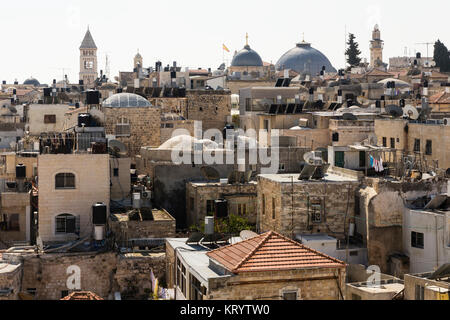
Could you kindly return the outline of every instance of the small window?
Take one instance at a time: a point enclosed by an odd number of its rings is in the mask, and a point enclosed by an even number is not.
[[[113,171],[113,175],[116,177],[120,176],[119,175],[119,168],[114,168]]]
[[[387,147],[387,138],[385,137],[382,138],[382,143],[383,147]]]
[[[390,138],[390,147],[393,149],[395,149],[395,138]]]
[[[75,175],[71,173],[60,173],[55,176],[55,188],[58,189],[74,189],[75,187]]]
[[[68,214],[61,214],[56,217],[56,233],[59,234],[73,234],[77,233],[77,228],[76,217],[72,215]]]
[[[366,166],[366,152],[364,151],[360,151],[359,154],[359,167],[361,168],[365,168]]]
[[[415,232],[411,232],[411,246],[415,248],[425,249],[424,248],[424,234],[422,233]]]
[[[420,139],[415,139],[414,144],[414,152],[420,152]]]
[[[56,115],[44,115],[44,123],[47,124],[55,124],[56,122]]]
[[[283,300],[297,300],[297,292],[295,291],[285,291],[287,292],[283,292]]]
[[[322,221],[322,204],[320,200],[315,200],[311,201],[310,211],[311,213],[311,221],[314,223],[321,223]]]
[[[432,155],[432,140],[426,140],[426,155]]]
[[[242,216],[245,216],[247,213],[247,205],[245,204],[238,204],[238,214]]]
[[[115,131],[115,135],[121,137],[125,137],[130,136],[131,128],[129,120],[127,118],[121,117],[117,123],[116,122]]]
[[[276,198],[272,198],[272,219],[275,219],[276,217]]]
[[[262,196],[262,215],[265,215],[266,202],[266,198],[264,194]]]
[[[332,141],[334,142],[338,142],[339,140],[339,134],[338,132],[334,132],[332,135]]]

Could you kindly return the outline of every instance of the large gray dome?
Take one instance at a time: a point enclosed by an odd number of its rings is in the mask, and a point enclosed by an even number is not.
[[[32,85],[37,87],[40,86],[40,82],[37,79],[33,78],[28,78],[30,79],[26,79],[23,84],[26,85]]]
[[[330,62],[326,56],[316,49],[312,48],[310,44],[305,42],[297,44],[294,48],[285,53],[279,60],[276,65],[276,70],[281,71],[285,69],[290,69],[296,72],[301,73],[305,71],[315,75],[321,71],[324,65],[326,69],[325,72],[331,73],[335,73],[336,69],[332,66]]]
[[[104,101],[102,104],[103,107],[119,108],[140,107],[152,107],[152,104],[146,99],[138,95],[130,93],[119,93],[113,95]]]
[[[257,52],[252,49],[251,49],[249,45],[246,45],[243,49],[236,53],[232,61],[231,66],[237,67],[238,66],[263,66],[263,62],[261,58]]]

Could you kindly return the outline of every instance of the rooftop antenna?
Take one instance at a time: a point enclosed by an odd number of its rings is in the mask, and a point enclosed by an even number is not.
[[[417,43],[415,44],[426,45],[427,47],[427,61],[429,57],[429,45],[433,45],[435,43],[431,42],[427,42],[423,43]]]

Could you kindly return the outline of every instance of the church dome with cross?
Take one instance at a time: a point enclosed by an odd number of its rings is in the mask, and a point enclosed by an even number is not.
[[[293,70],[298,73],[302,73],[306,72],[312,75],[315,75],[321,72],[323,65],[325,68],[325,72],[330,73],[336,73],[336,69],[332,65],[328,58],[324,54],[318,50],[312,47],[310,43],[308,43],[303,40],[302,42],[296,44],[296,46],[285,53],[279,60],[276,65],[276,70],[281,71],[287,69]]]
[[[245,66],[254,67],[261,67],[263,66],[263,62],[259,54],[248,45],[248,34],[246,37],[247,39],[246,44],[243,49],[236,53],[235,54],[231,63],[232,68],[233,67],[247,67]]]

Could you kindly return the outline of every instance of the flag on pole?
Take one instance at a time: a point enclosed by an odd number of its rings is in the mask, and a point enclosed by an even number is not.
[[[230,52],[230,50],[225,46],[227,45],[223,44],[223,50],[228,51],[226,52]]]

